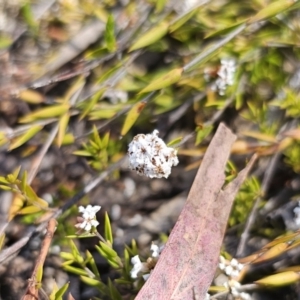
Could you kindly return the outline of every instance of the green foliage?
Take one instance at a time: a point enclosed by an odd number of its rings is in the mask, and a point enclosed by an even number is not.
[[[295,173],[300,173],[300,142],[298,141],[294,141],[290,146],[285,149],[284,154],[285,156],[284,161],[287,165],[291,167]]]
[[[88,157],[88,162],[94,169],[99,170],[104,170],[118,153],[120,148],[120,143],[110,139],[110,135],[108,131],[102,138],[101,138],[95,125],[93,128],[93,132],[90,139],[88,143],[83,143],[83,150],[79,150],[74,152],[75,155],[84,156]]]
[[[20,166],[13,174],[9,174],[5,177],[0,176],[0,189],[7,191],[10,191],[16,194],[15,200],[12,205],[10,210],[9,219],[13,218],[17,214],[27,215],[33,214],[37,212],[46,211],[48,210],[48,202],[38,197],[37,195],[31,186],[27,184],[27,173],[25,170],[21,179],[18,179],[21,168]]]
[[[86,284],[97,288],[101,295],[106,296],[110,299],[123,299],[117,287],[121,285],[125,286],[132,285],[132,280],[130,277],[130,271],[131,267],[130,260],[131,256],[137,254],[136,242],[133,239],[131,247],[126,246],[123,259],[121,258],[113,248],[112,244],[113,242],[110,220],[106,212],[105,219],[105,241],[100,241],[99,245],[95,245],[96,249],[102,257],[106,259],[110,266],[118,272],[119,276],[116,280],[113,281],[109,279],[107,285],[102,282],[100,273],[94,258],[90,251],[86,251],[85,254],[81,253],[77,246],[73,240],[69,240],[70,252],[60,252],[60,257],[64,260],[63,267],[68,272],[78,275],[82,281]]]
[[[236,197],[233,207],[231,215],[229,219],[229,226],[233,226],[237,224],[240,224],[245,222],[253,206],[255,201],[257,198],[261,193],[261,189],[260,184],[257,178],[253,177],[251,177],[244,182],[241,188]]]

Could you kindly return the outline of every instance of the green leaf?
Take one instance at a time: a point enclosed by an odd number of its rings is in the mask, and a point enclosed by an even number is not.
[[[170,24],[169,29],[170,34],[172,32],[173,32],[179,28],[183,25],[190,19],[199,11],[200,7],[199,6],[190,11],[187,11],[184,15],[180,16]]]
[[[54,280],[51,293],[49,296],[49,300],[55,300],[55,296],[58,290],[58,288],[56,283]]]
[[[60,147],[64,138],[68,124],[70,116],[69,113],[65,113],[60,119],[58,124],[59,128],[58,126],[57,143],[58,147]]]
[[[109,291],[106,285],[100,281],[96,279],[91,278],[86,276],[80,276],[81,281],[82,281],[87,284],[91,286],[93,286],[99,289],[102,294],[107,295],[109,294]]]
[[[205,39],[210,38],[217,36],[227,35],[229,33],[233,30],[235,29],[242,24],[246,22],[244,19],[243,21],[241,21],[237,23],[230,25],[227,27],[213,32],[208,34],[204,37]]]
[[[112,15],[109,15],[108,20],[107,18],[106,29],[104,35],[106,46],[109,52],[113,52],[116,51],[116,45],[115,32],[115,28],[114,19]]]
[[[16,138],[10,146],[9,149],[10,151],[21,146],[22,145],[30,139],[40,131],[40,130],[44,127],[40,125],[35,125],[31,127],[24,133],[24,134]]]
[[[0,189],[7,191],[11,191],[13,189],[9,186],[3,185],[0,184]]]
[[[181,77],[183,70],[182,68],[176,68],[165,74],[159,78],[156,79],[147,86],[141,91],[138,94],[145,93],[161,89],[169,86],[173,84],[178,82]]]
[[[21,166],[19,166],[12,174],[12,181],[13,179],[12,183],[15,183],[19,175],[21,168]]]
[[[11,183],[5,178],[6,177],[1,176],[0,177],[0,183],[7,184]]]
[[[100,278],[100,274],[96,264],[94,258],[91,253],[87,250],[86,252],[86,256],[89,264],[91,266],[92,272],[97,276],[95,277]]]
[[[21,8],[21,12],[24,19],[27,24],[34,32],[35,33],[37,33],[38,28],[38,24],[34,18],[30,4],[30,1],[26,1],[22,7]]]
[[[102,242],[100,242],[101,246],[100,248],[98,245],[95,246],[101,256],[103,256],[113,268],[118,269],[122,267],[122,264],[121,259],[120,259],[115,251],[107,245]]]
[[[27,185],[26,184],[24,191],[25,194],[29,201],[30,200],[32,202],[38,202],[38,197],[35,192],[32,188],[31,186]]]
[[[42,282],[43,272],[43,265],[39,265],[38,269],[37,270],[36,277],[36,281],[40,283]]]
[[[65,260],[72,260],[73,259],[73,255],[71,253],[67,252],[60,252],[59,254],[61,258],[63,258]]]
[[[107,88],[102,88],[93,95],[86,106],[83,110],[80,116],[80,120],[81,120],[89,114],[90,112],[95,106],[104,93],[106,89]]]
[[[77,150],[79,151],[74,151],[72,154],[80,156],[93,156],[93,154],[85,150]]]
[[[65,265],[64,268],[65,270],[74,274],[79,275],[87,276],[87,272],[84,270],[76,267]]]
[[[113,243],[113,238],[111,226],[109,217],[106,211],[105,216],[105,231],[104,236],[105,234],[105,239],[109,241],[112,246]]]
[[[267,6],[258,12],[254,17],[250,18],[249,22],[250,24],[256,22],[262,21],[262,20],[270,18],[278,14],[283,12],[293,5],[296,2],[293,0],[280,0],[278,1],[272,2]]]
[[[28,123],[36,120],[43,119],[47,118],[45,119],[51,118],[58,117],[64,114],[68,111],[70,107],[69,104],[62,104],[58,105],[53,105],[50,107],[45,108],[37,110],[34,112],[27,115],[23,117],[18,121],[21,123]]]
[[[75,243],[71,240],[70,239],[70,244],[72,253],[73,255],[73,259],[74,259],[79,263],[83,263],[84,260],[83,259],[81,256],[81,255]]]
[[[129,112],[128,113],[124,122],[121,132],[121,136],[124,136],[130,129],[134,124],[140,115],[142,111],[145,107],[147,103],[148,102],[142,101],[133,105]]]
[[[178,137],[174,139],[167,144],[168,147],[170,147],[170,146],[178,144],[180,141],[181,143],[182,137]]]
[[[300,277],[300,276],[297,272],[291,271],[286,271],[288,272],[284,272],[269,276],[265,277],[265,278],[255,281],[256,284],[273,287],[277,287],[282,286],[293,284],[299,281]]]
[[[112,283],[112,282],[109,277],[108,280],[108,284],[109,292],[111,299],[118,300],[122,300],[122,297],[116,288]]]
[[[63,297],[66,292],[67,291],[69,286],[69,282],[65,284],[55,293],[55,300],[63,300]]]
[[[210,134],[213,128],[212,124],[204,127],[198,127],[196,131],[197,131],[196,142],[195,144],[198,145]]]
[[[130,47],[129,52],[148,46],[156,42],[166,35],[168,31],[168,26],[170,25],[166,22],[162,22],[145,33]]]
[[[113,247],[109,246],[105,243],[101,241],[100,240],[100,244],[101,248],[106,255],[107,253],[107,256],[112,257],[118,257],[118,256],[117,252],[113,249],[111,248]]]
[[[108,147],[109,143],[110,133],[108,132],[106,132],[104,136],[102,138],[102,145],[103,149],[106,149]]]
[[[18,214],[23,215],[31,214],[41,211],[41,208],[37,206],[30,205],[30,206],[25,207],[18,211]]]

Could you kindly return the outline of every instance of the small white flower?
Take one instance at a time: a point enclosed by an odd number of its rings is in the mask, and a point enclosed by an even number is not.
[[[155,257],[159,257],[161,253],[164,248],[164,245],[160,246],[160,247],[153,243],[152,244],[150,248],[150,249],[153,253],[152,252],[152,257],[157,258]]]
[[[131,262],[133,264],[133,268],[130,272],[131,278],[135,279],[136,278],[137,278],[139,273],[141,272],[145,272],[149,271],[145,263],[142,263],[139,257],[139,255],[135,255],[137,256],[132,257]]]
[[[239,296],[242,300],[251,300],[251,298],[250,294],[249,294],[245,292],[241,292]]]
[[[151,178],[160,178],[164,177],[166,178],[170,175],[172,166],[176,166],[178,164],[177,151],[171,147],[167,147],[163,140],[158,137],[158,131],[154,130],[152,134],[139,134],[133,138],[133,141],[129,144],[128,148],[129,164],[129,168],[136,171],[139,175],[143,175],[147,176]]]
[[[81,229],[83,229],[89,232],[92,228],[96,228],[99,224],[99,223],[96,219],[96,214],[101,208],[102,207],[97,205],[95,206],[89,205],[85,208],[82,206],[81,205],[78,209],[81,214],[82,212],[82,217],[78,217],[78,223],[74,226]]]
[[[206,293],[205,298],[205,300],[210,300],[210,294],[208,293]]]
[[[244,265],[240,263],[235,259],[233,258],[230,262],[227,260],[222,256],[220,256],[219,259],[220,263],[219,264],[219,268],[224,271],[224,273],[230,277],[235,278],[239,276],[241,271],[244,267]]]
[[[236,63],[234,59],[230,58],[224,58],[222,59],[221,60],[221,65],[217,73],[218,79],[217,77],[216,81],[212,84],[211,89],[215,91],[218,91],[219,95],[223,96],[224,95],[228,85],[229,86],[230,86],[234,84],[234,77],[236,70]],[[209,73],[208,69],[203,71],[205,72],[204,76],[208,81],[209,77]]]

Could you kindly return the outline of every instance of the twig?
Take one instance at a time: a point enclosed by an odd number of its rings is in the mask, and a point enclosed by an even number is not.
[[[233,31],[224,38],[220,40],[220,41],[209,46],[201,54],[196,57],[191,61],[183,67],[183,71],[185,72],[189,71],[198,64],[204,59],[218,49],[227,43],[235,37],[240,33],[246,28],[246,24],[243,24],[239,26]]]
[[[39,275],[42,269],[52,240],[56,227],[57,223],[55,219],[51,218],[48,223],[47,230],[37,261],[31,277],[28,281],[29,281],[27,289],[24,296],[23,295],[22,300],[30,300],[39,299],[38,292],[39,294],[39,285],[41,284],[39,281]]]
[[[44,157],[52,143],[58,131],[60,125],[56,124],[51,131],[46,142],[45,142],[43,146],[40,150],[36,157],[34,158],[28,175],[28,179],[27,183],[30,185],[35,176]]]

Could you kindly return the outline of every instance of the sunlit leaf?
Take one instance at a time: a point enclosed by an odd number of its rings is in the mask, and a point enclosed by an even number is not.
[[[268,250],[261,255],[255,260],[251,263],[257,263],[272,259],[273,258],[282,254],[285,253],[289,245],[288,243],[279,243]]]
[[[124,122],[121,132],[121,136],[124,136],[130,129],[134,124],[140,115],[142,111],[145,107],[146,106],[146,102],[142,101],[133,105],[129,112],[128,113]]]
[[[154,43],[159,40],[164,36],[167,34],[169,24],[166,22],[162,22],[151,29],[147,32],[142,35],[134,44],[130,47],[129,52],[148,46]]]
[[[65,260],[72,260],[73,259],[73,255],[71,253],[67,252],[61,252],[59,253],[60,257],[61,257]]]
[[[156,79],[143,89],[140,93],[145,93],[161,89],[169,86],[177,82],[181,77],[183,70],[182,68],[178,68],[171,70],[171,71]]]
[[[60,119],[58,124],[59,124],[57,137],[57,141],[58,147],[60,147],[64,138],[68,124],[70,116],[69,113],[65,113]]]
[[[41,211],[41,208],[40,207],[31,205],[32,206],[28,206],[19,210],[18,213],[18,214],[22,215],[31,214]]]
[[[182,137],[178,137],[174,139],[167,144],[168,147],[178,144],[182,139]]]
[[[276,15],[283,12],[293,5],[296,2],[293,0],[280,0],[278,1],[272,2],[257,13],[254,17],[250,18],[249,23],[252,23],[257,22],[262,20],[267,19]]]
[[[19,120],[21,124],[22,123],[28,123],[36,120],[43,119],[58,117],[62,115],[68,111],[69,109],[69,104],[63,104],[59,105],[54,105],[50,107],[40,109],[23,117]]]
[[[24,90],[20,92],[19,95],[18,95],[20,99],[24,100],[24,101],[32,104],[36,104],[44,102],[44,96],[42,94],[35,90]]]
[[[242,24],[246,22],[247,21],[238,21],[240,22],[231,25],[225,28],[223,28],[219,30],[213,32],[206,35],[205,36],[204,38],[207,39],[205,38],[210,38],[212,37],[226,35],[231,32],[231,31],[235,29]]]
[[[69,287],[69,282],[65,284],[55,293],[55,300],[62,300],[64,295],[67,291]]]
[[[265,278],[255,281],[256,284],[272,287],[278,287],[293,284],[299,281],[300,277],[300,276],[298,273],[291,271],[286,271],[288,272],[284,272],[269,276],[265,277]]]
[[[109,291],[106,285],[100,281],[96,279],[91,278],[86,276],[80,276],[81,281],[87,284],[88,285],[98,288],[103,294],[107,295],[109,292]]]
[[[83,110],[80,116],[80,120],[81,120],[91,112],[89,111],[91,111],[102,96],[104,93],[106,89],[107,88],[102,88],[93,95],[86,106]]]
[[[91,253],[87,250],[86,252],[86,256],[89,264],[91,267],[93,273],[99,278],[100,278],[100,274],[99,272],[95,261],[94,258]]]
[[[31,127],[30,127],[24,134],[14,139],[14,140],[11,145],[10,144],[9,150],[12,150],[19,147],[25,143],[40,131],[43,127],[44,126],[39,125],[35,125]]]
[[[116,49],[116,42],[114,29],[115,25],[114,23],[114,19],[112,15],[109,15],[106,25],[106,28],[104,36],[106,44],[106,46],[109,51],[110,52],[114,52]]]
[[[37,282],[41,283],[42,282],[43,274],[43,265],[40,264],[37,270],[36,277]]]
[[[199,11],[200,7],[197,7],[190,11],[189,11],[172,22],[169,27],[169,32],[172,32],[176,30],[186,23],[189,19],[190,19]]]
[[[77,275],[81,275],[86,276],[88,275],[86,271],[82,269],[76,267],[70,266],[66,265],[68,266],[64,266],[64,269],[69,272]]]
[[[105,225],[104,223],[105,229],[105,239],[110,242],[111,246],[113,243],[113,239],[112,230],[109,217],[106,211],[105,216]]]
[[[23,207],[25,200],[23,196],[19,194],[15,194],[12,203],[10,206],[9,215],[9,220],[13,219],[15,215],[19,212],[22,207]]]

